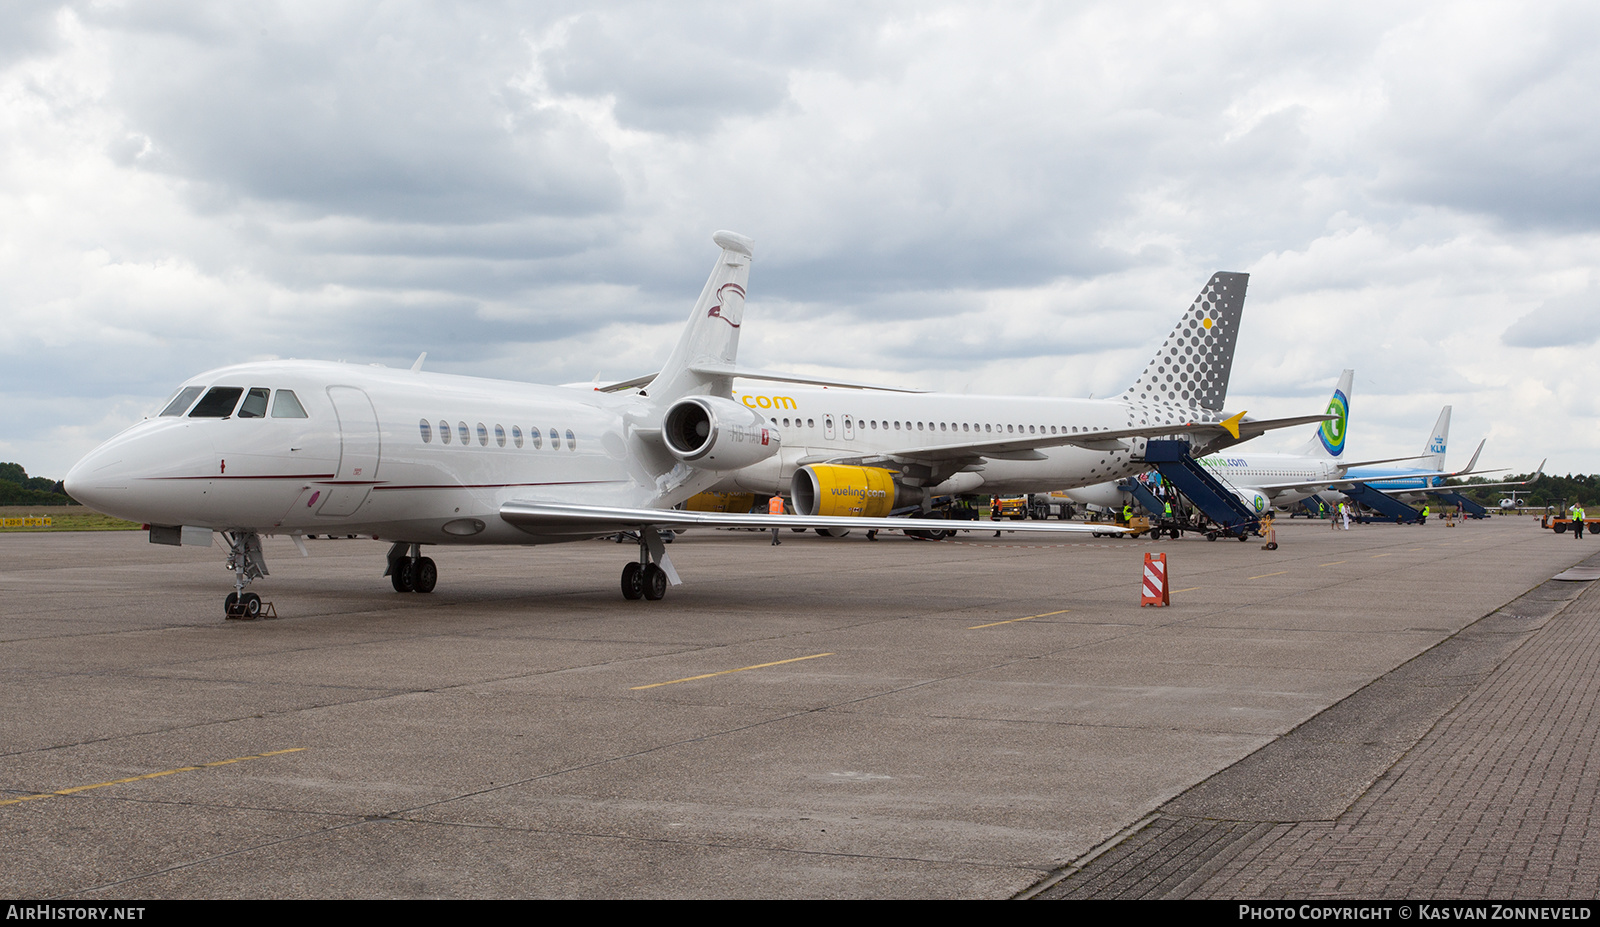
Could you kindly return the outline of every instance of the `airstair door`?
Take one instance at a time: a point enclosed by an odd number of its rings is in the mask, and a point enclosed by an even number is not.
[[[334,480],[324,485],[324,501],[317,511],[317,515],[339,517],[353,515],[367,498],[377,480],[381,449],[380,430],[375,410],[368,395],[358,387],[330,386],[327,391],[337,413],[341,443],[340,460]]]

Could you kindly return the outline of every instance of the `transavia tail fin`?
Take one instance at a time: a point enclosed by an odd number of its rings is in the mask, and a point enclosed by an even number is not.
[[[1423,452],[1424,460],[1423,466],[1429,469],[1443,471],[1447,447],[1452,406],[1445,404],[1434,426]]]
[[[1135,403],[1172,403],[1220,413],[1224,406],[1249,274],[1217,271],[1210,279],[1136,382],[1120,396],[1123,400]]]
[[[1351,394],[1353,390],[1353,369],[1344,369],[1326,409],[1326,413],[1337,417],[1322,424],[1312,438],[1298,453],[1302,456],[1338,460],[1343,457],[1346,442]]]
[[[728,398],[731,394],[731,378],[723,375],[701,373],[691,369],[697,366],[731,367],[735,364],[753,244],[750,238],[728,231],[717,231],[712,239],[722,250],[677,344],[657,375],[644,392],[659,404],[668,404],[687,395],[715,395]]]

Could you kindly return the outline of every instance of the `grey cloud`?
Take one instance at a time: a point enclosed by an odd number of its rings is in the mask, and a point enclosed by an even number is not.
[[[759,115],[781,105],[788,99],[786,63],[753,59],[748,33],[759,31],[771,17],[746,7],[724,8],[727,15],[693,17],[685,24],[680,6],[666,7],[639,7],[624,15],[584,14],[570,25],[566,42],[544,55],[542,61],[550,85],[558,91],[591,96],[615,95],[615,116],[621,125],[656,132],[706,132],[725,117]]]
[[[148,136],[153,149],[141,163],[213,188],[202,204],[224,212],[240,197],[294,204],[310,217],[329,214],[448,223],[494,221],[525,214],[585,215],[617,208],[621,190],[604,145],[578,119],[530,100],[515,83],[528,64],[526,47],[513,27],[461,17],[395,16],[393,8],[345,8],[313,23],[287,22],[275,10],[262,15],[231,8],[208,17],[107,12],[98,23],[114,31],[112,100],[123,108],[130,130]]]
[[[1550,347],[1580,347],[1594,342],[1600,335],[1600,291],[1592,285],[1582,291],[1547,300],[1538,307],[1522,316],[1502,333],[1501,340],[1506,346],[1531,348]]]

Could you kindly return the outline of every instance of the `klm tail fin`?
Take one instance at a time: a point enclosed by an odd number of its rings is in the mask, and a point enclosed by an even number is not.
[[[1298,453],[1302,456],[1338,460],[1342,458],[1345,450],[1349,415],[1350,399],[1353,386],[1353,369],[1345,369],[1341,375],[1325,412],[1338,417],[1322,424],[1312,438]]]
[[[1429,469],[1443,471],[1445,462],[1452,406],[1445,404],[1425,446],[1419,466]]]
[[[669,404],[687,395],[715,395],[728,398],[731,394],[731,376],[701,372],[695,368],[731,367],[735,363],[753,243],[750,238],[728,231],[717,231],[712,239],[722,250],[677,344],[658,374],[643,392],[659,404]]]
[[[1119,398],[1132,403],[1167,403],[1220,412],[1224,406],[1249,274],[1217,271],[1211,278],[1138,379]]]

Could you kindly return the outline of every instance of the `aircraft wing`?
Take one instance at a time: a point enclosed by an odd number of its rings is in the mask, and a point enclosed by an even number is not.
[[[1000,530],[1039,534],[1122,533],[1125,529],[1109,525],[1070,523],[997,523],[966,520],[846,517],[691,512],[680,510],[595,506],[527,501],[509,501],[500,506],[500,517],[508,523],[534,534],[602,534],[651,527],[659,529],[681,529],[694,527],[771,529],[776,528],[848,528],[870,530]]]
[[[1534,483],[1542,474],[1542,470],[1548,460],[1544,460],[1527,480],[1490,483],[1467,483],[1437,487],[1427,490],[1418,491],[1444,492],[1491,488],[1503,488],[1525,486]]]
[[[1365,484],[1371,489],[1391,495],[1398,494],[1402,495],[1432,492],[1451,492],[1466,489],[1496,488],[1528,485],[1538,479],[1546,462],[1542,461],[1535,473],[1526,480],[1517,482],[1476,483],[1381,490],[1371,484],[1396,480],[1437,477],[1457,478],[1471,472],[1498,472],[1493,470],[1448,472],[1444,471],[1420,471],[1408,473],[1356,478],[1348,477],[1320,480],[1255,485],[1251,487],[1268,493],[1289,490],[1335,489],[1356,484]]]
[[[1241,413],[1222,422],[1169,424],[1123,429],[1081,432],[1072,434],[1043,435],[905,448],[879,454],[830,458],[830,462],[866,464],[889,460],[899,461],[936,462],[989,458],[1013,460],[1044,460],[1040,448],[1074,446],[1095,450],[1118,451],[1131,449],[1124,439],[1161,437],[1182,434],[1193,434],[1206,437],[1223,435],[1240,440],[1247,440],[1274,429],[1327,421],[1335,416],[1316,415],[1264,420],[1244,420]]]
[[[911,393],[924,393],[928,390],[898,387],[854,381],[803,375],[723,364],[701,363],[689,367],[693,372],[707,375],[819,386],[879,391]],[[653,373],[620,381],[594,385],[594,390],[602,392],[616,392],[648,386],[658,375]]]

